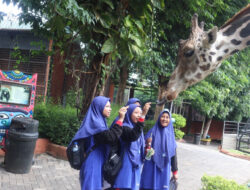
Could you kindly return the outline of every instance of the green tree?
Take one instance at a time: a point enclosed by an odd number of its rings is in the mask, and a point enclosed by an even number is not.
[[[83,89],[84,97],[82,104],[82,115],[85,113],[91,101],[94,96],[100,94],[100,90],[106,77],[106,66],[110,66],[109,61],[112,52],[128,52],[130,57],[139,53],[145,37],[144,27],[147,23],[148,17],[150,14],[151,1],[148,0],[144,1],[136,0],[132,1],[124,0],[119,1],[111,0],[89,0],[85,1],[77,0],[63,0],[59,1],[53,0],[12,0],[11,2],[16,3],[22,10],[20,18],[22,22],[31,24],[37,34],[42,34],[52,39],[54,43],[54,49],[56,53],[60,53],[62,64],[72,64],[72,62],[78,62],[82,63],[79,70],[82,71],[78,76],[84,79]],[[72,55],[72,48],[76,52]],[[4,0],[8,3],[11,0]],[[65,63],[64,59],[69,60]]]
[[[182,38],[186,38],[189,34],[191,22],[190,23],[191,18],[194,13],[198,13],[200,20],[206,21],[205,28],[210,28],[212,24],[220,25],[233,15],[236,11],[243,7],[247,4],[248,0],[245,0],[240,2],[232,0],[227,2],[220,0],[211,2],[206,0],[196,1],[189,0],[185,1],[173,1],[171,0],[166,2],[165,6],[164,11],[160,11],[156,10],[153,15],[154,19],[152,30],[152,37],[153,39],[151,45],[152,48],[148,48],[149,50],[148,56],[151,56],[151,67],[158,76],[158,99],[162,99],[164,95],[163,93],[166,89],[167,84],[170,76],[174,68],[174,64],[176,59],[178,59],[177,54],[178,41]],[[159,113],[163,109],[164,105],[157,107],[155,114],[155,119]]]

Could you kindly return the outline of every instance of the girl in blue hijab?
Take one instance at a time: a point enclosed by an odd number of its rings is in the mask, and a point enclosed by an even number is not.
[[[137,104],[135,105],[141,106],[141,103],[139,99],[137,98],[130,98],[125,106],[129,106],[131,104]],[[113,126],[119,118],[119,117],[118,115],[112,123],[111,126]]]
[[[145,160],[141,177],[141,189],[160,190],[169,190],[169,185],[171,173],[171,164],[172,166],[173,177],[177,180],[177,169],[176,148],[176,144],[173,125],[171,119],[171,114],[166,110],[161,112],[159,116],[157,121],[153,127],[147,134],[144,139],[152,138],[152,146],[155,153],[150,160]]]
[[[122,149],[124,154],[123,159],[123,165],[117,177],[113,186],[114,188],[123,189],[139,190],[140,184],[141,169],[143,161],[144,149],[144,134],[143,136],[144,119],[148,111],[150,104],[146,104],[143,109],[143,113],[139,106],[135,104],[130,104],[124,119],[123,128],[123,132],[121,137],[122,145]]]
[[[130,105],[131,104],[137,104],[139,107],[141,104],[141,103],[139,99],[137,98],[130,98],[127,103],[126,106]]]
[[[83,163],[80,170],[80,182],[82,190],[102,190],[102,167],[104,160],[104,156],[106,149],[106,144],[111,144],[119,142],[119,139],[122,133],[122,123],[126,113],[127,109],[126,107],[121,108],[119,111],[120,118],[109,130],[106,121],[106,117],[109,117],[111,112],[110,99],[102,96],[97,96],[99,97],[95,97],[91,104],[83,121],[80,128],[75,135],[71,142],[72,143],[75,141],[85,138],[85,149],[87,153],[96,143],[98,145],[88,156],[86,160]]]

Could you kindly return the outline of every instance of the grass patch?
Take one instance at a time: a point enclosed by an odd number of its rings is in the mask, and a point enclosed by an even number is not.
[[[242,152],[238,150],[231,149],[227,151],[231,152],[229,153],[234,153],[235,154],[249,156],[250,158],[250,154],[248,153]]]

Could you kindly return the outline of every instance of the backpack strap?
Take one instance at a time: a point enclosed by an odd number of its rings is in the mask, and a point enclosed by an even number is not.
[[[83,161],[85,161],[91,152],[92,152],[97,148],[99,144],[95,144],[95,145],[91,147],[89,151],[87,152]]]

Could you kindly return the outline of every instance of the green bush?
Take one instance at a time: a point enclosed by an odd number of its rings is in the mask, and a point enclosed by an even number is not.
[[[146,120],[145,123],[145,125],[143,129],[144,134],[148,134],[146,133],[154,126],[156,121],[154,120]]]
[[[173,124],[175,132],[175,138],[178,139],[182,139],[185,134],[185,133],[180,130],[182,128],[186,126],[186,120],[182,115],[176,114],[172,114],[172,118],[176,119],[175,120],[174,124]]]
[[[235,181],[231,180],[227,180],[220,176],[214,176],[216,177],[205,175],[204,175],[201,180],[202,182],[202,189],[200,190],[247,190],[249,189],[245,186],[237,184]]]
[[[76,109],[69,107],[64,108],[61,106],[49,104],[47,105],[40,103],[41,104],[36,104],[34,111],[34,119],[38,120],[39,122],[39,136],[48,138],[52,142],[61,145],[68,145],[74,135],[78,129],[81,123],[77,118]]]
[[[178,129],[174,129],[175,131],[175,138],[178,139],[182,139],[185,134],[185,133]]]
[[[174,125],[175,129],[179,129],[185,127],[186,125],[186,120],[182,115],[176,114],[173,113],[172,116],[172,118],[176,119],[175,120]]]
[[[109,118],[107,118],[107,123],[109,127],[110,127],[110,126],[117,116],[119,115],[119,111],[122,106],[117,104],[111,104],[111,108],[112,108],[111,114]]]

